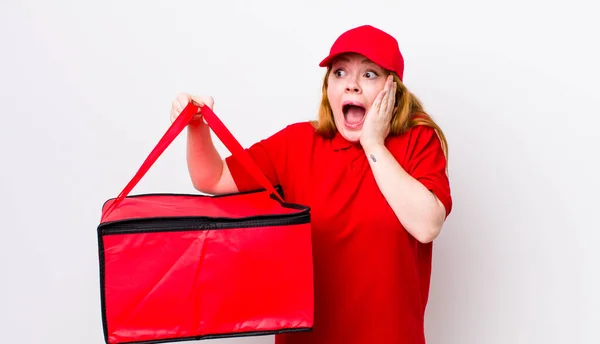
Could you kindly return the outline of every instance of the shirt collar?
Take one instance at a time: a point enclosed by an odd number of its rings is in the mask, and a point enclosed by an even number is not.
[[[351,142],[345,139],[337,130],[334,136],[331,140],[332,147],[334,151],[339,151],[348,149],[354,147],[358,148],[360,144],[354,144]]]

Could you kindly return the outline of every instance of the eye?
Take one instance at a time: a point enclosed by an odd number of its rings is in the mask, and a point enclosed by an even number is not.
[[[345,72],[341,69],[337,69],[334,71],[334,75],[338,77],[341,77],[345,75]]]
[[[372,71],[368,71],[365,73],[365,77],[369,78],[370,79],[375,78],[379,75],[376,72]]]

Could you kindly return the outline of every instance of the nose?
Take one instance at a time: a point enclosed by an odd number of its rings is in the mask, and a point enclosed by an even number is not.
[[[347,84],[346,87],[346,93],[361,93],[361,89],[357,81],[353,78],[352,78],[350,79],[349,79]]]

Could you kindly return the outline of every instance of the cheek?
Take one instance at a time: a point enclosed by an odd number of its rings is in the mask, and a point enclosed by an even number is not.
[[[335,90],[337,89],[334,88],[329,87],[331,88],[328,88],[327,96],[328,96],[329,103],[334,113],[334,115],[337,115],[337,113],[341,112],[341,93]]]
[[[368,103],[368,107],[370,108],[374,102],[378,94],[378,92],[372,92],[367,95]]]
[[[374,85],[365,89],[364,91],[365,97],[368,102],[368,107],[370,107],[373,103],[383,88],[384,88],[385,84],[380,84],[382,85],[377,84],[379,85]]]

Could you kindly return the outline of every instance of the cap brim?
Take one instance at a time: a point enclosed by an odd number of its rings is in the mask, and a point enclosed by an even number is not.
[[[332,61],[337,55],[337,54],[335,55],[330,55],[328,56],[319,63],[319,66],[322,67],[326,67],[330,65]]]
[[[335,53],[332,53],[320,62],[318,66],[322,67],[330,66],[334,59],[340,55],[344,54],[349,53],[359,54],[365,56],[362,52],[357,51],[355,50],[349,49],[347,50],[339,51]]]

